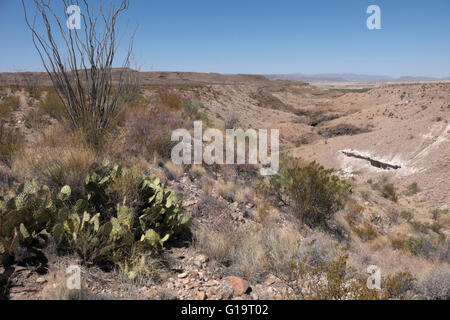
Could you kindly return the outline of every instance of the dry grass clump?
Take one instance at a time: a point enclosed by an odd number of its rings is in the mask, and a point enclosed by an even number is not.
[[[23,119],[25,125],[28,129],[33,128],[39,131],[51,124],[51,122],[49,118],[38,109],[31,109],[33,110],[29,110],[27,114],[25,114]]]
[[[226,182],[221,179],[218,179],[215,184],[215,188],[217,192],[221,197],[230,202],[234,202],[236,198],[237,189],[235,183],[231,181]]]
[[[56,125],[48,128],[40,134],[35,142],[25,147],[20,155],[16,156],[13,162],[12,170],[19,179],[31,179],[36,178],[48,186],[54,191],[59,190],[65,185],[71,185],[73,194],[78,195],[83,193],[84,183],[87,172],[96,159],[96,154],[89,146],[85,144],[80,136],[60,125]]]
[[[14,95],[8,95],[8,96],[0,100],[0,118],[1,120],[5,120],[9,118],[11,111],[16,110],[20,107],[20,100],[18,96]]]
[[[179,165],[172,162],[172,161],[168,161],[164,164],[164,168],[167,170],[167,174],[165,175],[171,175],[169,176],[173,179],[169,179],[172,180],[178,181],[184,174],[184,169],[183,165]]]
[[[389,181],[389,177],[385,175],[384,175],[380,177],[376,183],[374,183],[370,180],[368,181],[372,188],[372,189],[376,190],[380,192],[381,196],[394,202],[398,202],[398,198],[397,189],[395,185]]]
[[[40,299],[47,300],[98,300],[102,298],[93,294],[87,287],[86,277],[87,271],[85,268],[80,265],[80,261],[74,257],[68,257],[59,258],[58,260],[53,261],[46,276],[47,283],[40,294]],[[71,272],[67,272],[70,266],[80,266],[81,273],[80,281],[81,289],[71,289],[68,287],[69,277],[74,274]]]
[[[7,166],[11,167],[14,155],[18,153],[18,151],[22,148],[23,140],[23,134],[19,128],[12,128],[8,126],[2,122],[0,122],[0,161]]]
[[[233,240],[229,236],[230,234],[214,230],[210,230],[209,227],[201,226],[196,229],[194,233],[195,245],[197,249],[205,254],[210,258],[221,263],[225,264],[229,263],[229,254],[233,244]]]
[[[254,282],[260,282],[271,273],[276,275],[281,272],[288,273],[290,266],[288,258],[295,255],[299,261],[303,260],[311,266],[327,265],[336,255],[336,245],[327,234],[319,232],[305,238],[301,235],[300,230],[290,224],[286,225],[279,225],[275,223],[275,218],[268,205],[263,203],[259,204],[260,219],[263,224],[258,223],[234,224],[223,204],[218,200],[210,197],[201,201],[208,203],[200,204],[200,208],[206,208],[209,214],[205,222],[198,224],[194,229],[194,246],[203,253],[226,266],[229,274],[237,275]]]
[[[177,111],[181,111],[181,110],[183,106],[183,102],[182,98],[179,93],[175,88],[167,86],[163,86],[159,88],[158,87],[157,93],[162,105],[163,106],[172,110]]]
[[[191,180],[200,179],[205,176],[207,175],[207,173],[205,169],[202,165],[194,165],[196,164],[192,165],[189,171],[189,175],[191,179]]]
[[[229,255],[231,248],[240,236],[240,230],[233,225],[227,208],[222,202],[211,196],[205,194],[201,199],[198,205],[198,216],[205,216],[208,224],[196,224],[193,229],[194,241],[194,246],[212,259],[224,264],[229,263],[230,259]]]
[[[284,228],[262,229],[260,225],[245,225],[237,226],[232,224],[230,218],[225,214],[209,221],[207,225],[202,225],[194,228],[194,244],[198,250],[227,267],[228,273],[240,276],[251,281],[259,282],[268,274],[267,265],[267,253],[277,255],[281,249],[291,247],[300,237],[299,232]]]
[[[58,120],[62,119],[65,115],[65,109],[58,95],[53,87],[48,87],[43,95],[41,100],[38,105],[38,109],[40,114],[45,114],[53,118]]]
[[[421,190],[422,189],[418,186],[417,182],[414,182],[407,186],[406,195],[411,196],[416,194],[420,192]]]

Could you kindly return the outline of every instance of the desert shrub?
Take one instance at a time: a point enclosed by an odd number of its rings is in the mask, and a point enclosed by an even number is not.
[[[199,180],[208,175],[203,165],[195,165],[195,164],[191,166],[189,172],[189,176],[192,181],[197,180]]]
[[[16,110],[20,107],[20,100],[18,96],[12,95],[10,95],[0,100],[0,119],[5,120],[9,118],[10,116],[11,111]]]
[[[183,101],[178,91],[174,88],[166,86],[165,86],[158,88],[157,93],[162,105],[163,106],[167,108],[175,111],[179,111],[182,109],[183,105]]]
[[[209,195],[203,195],[197,205],[195,215],[206,218],[207,224],[195,224],[193,233],[194,237],[194,245],[199,251],[204,253],[212,259],[226,265],[230,263],[230,253],[232,247],[239,237],[240,232],[233,225],[229,216],[228,207],[221,201]]]
[[[182,177],[184,173],[184,169],[183,165],[180,164],[176,164],[171,161],[168,161],[163,165],[163,169],[168,179],[177,181]]]
[[[196,248],[201,252],[205,254],[210,258],[214,260],[223,264],[229,264],[230,258],[229,254],[232,247],[233,243],[232,239],[228,237],[228,234],[210,229],[203,226],[196,229],[194,233],[194,239]]]
[[[336,247],[335,254],[324,261],[318,260],[319,264],[312,264],[308,263],[307,257],[300,255],[298,250],[292,250],[292,248],[284,248],[279,256],[268,255],[267,262],[268,270],[284,282],[292,290],[283,298],[294,299],[313,299],[328,300],[355,299],[359,300],[388,299],[400,299],[405,297],[408,290],[412,289],[415,279],[411,274],[406,272],[389,275],[383,277],[381,283],[381,290],[368,289],[366,285],[368,276],[360,273],[348,264],[348,255],[344,249]]]
[[[55,119],[59,120],[63,118],[66,114],[64,106],[61,101],[55,89],[51,87],[46,92],[45,96],[38,106],[39,110],[42,114],[46,114]]]
[[[427,257],[430,255],[431,250],[434,250],[430,241],[422,237],[418,238],[413,237],[409,237],[406,241],[406,245],[408,249],[411,253],[412,254],[417,256],[420,255]]]
[[[12,163],[12,159],[14,155],[21,147],[23,140],[23,136],[21,130],[18,128],[13,128],[9,127],[0,121],[0,161],[6,165],[10,167]]]
[[[410,220],[409,223],[415,231],[425,234],[428,233],[429,228],[430,226],[426,223],[425,223],[418,221],[414,220]]]
[[[390,200],[394,202],[397,202],[398,198],[395,185],[391,183],[386,183],[388,184],[383,185],[381,189],[381,195],[385,198]]]
[[[398,198],[397,191],[397,189],[394,184],[389,182],[389,177],[385,175],[384,175],[379,178],[377,182],[375,184],[370,178],[367,182],[371,185],[372,189],[376,190],[380,192],[381,196],[394,202],[397,202]]]
[[[378,298],[378,294],[375,290],[371,290],[367,288],[362,277],[355,278],[355,272],[348,267],[347,262],[348,257],[343,251],[332,260],[317,266],[310,265],[306,262],[306,258],[286,248],[280,252],[281,255],[275,258],[269,254],[267,257],[267,266],[268,270],[287,285],[292,291],[283,298],[292,299],[351,299],[373,299]]]
[[[215,187],[216,189],[218,194],[226,200],[230,202],[234,202],[235,201],[237,189],[235,184],[231,181],[225,182],[223,180],[219,180],[215,182]]]
[[[367,222],[366,222],[360,226],[355,226],[354,225],[353,230],[358,236],[358,237],[364,241],[370,241],[376,239],[378,235],[377,231],[373,225]]]
[[[450,240],[448,240],[443,234],[439,235],[439,242],[436,249],[436,255],[440,261],[450,264]]]
[[[202,103],[200,101],[196,100],[185,100],[183,103],[183,115],[186,116],[192,120],[199,120],[203,121],[205,125],[206,125],[210,124],[210,120],[208,116],[205,112],[200,111],[200,107],[204,107]]]
[[[444,215],[448,214],[449,210],[447,209],[433,209],[431,212],[433,219],[433,220],[437,221],[438,220],[440,216],[444,216]]]
[[[390,241],[393,249],[396,250],[403,250],[407,249],[405,237],[402,235],[398,234],[398,235],[390,237]]]
[[[410,196],[416,194],[420,192],[421,190],[417,183],[418,182],[414,182],[409,185],[408,185],[407,189],[406,194]]]
[[[336,136],[351,135],[355,135],[368,132],[370,131],[369,127],[363,128],[358,127],[351,124],[342,123],[335,126],[331,127],[324,128],[318,131],[319,134],[327,138],[335,137]]]
[[[127,123],[127,131],[126,136],[123,142],[125,145],[125,152],[135,155],[142,155],[148,159],[153,159],[154,155],[156,154],[164,159],[170,159],[172,147],[177,143],[171,141],[172,130],[184,127],[184,122],[178,113],[159,108],[154,109],[145,109],[131,113],[128,118]]]
[[[450,269],[448,268],[444,269],[444,268],[435,271],[426,276],[418,285],[418,289],[420,294],[423,299],[432,300],[450,300]]]
[[[407,292],[413,289],[417,280],[411,273],[407,272],[397,272],[397,273],[385,276],[382,277],[382,293],[380,296],[381,299],[405,299]]]
[[[24,116],[24,124],[28,129],[33,128],[39,130],[41,130],[51,123],[47,117],[38,109],[39,110],[32,109],[25,115]]]
[[[183,114],[194,119],[196,119],[199,113],[199,109],[201,105],[201,102],[197,100],[185,100],[183,104]]]
[[[39,86],[39,76],[30,72],[25,72],[18,74],[20,78],[18,82],[19,83],[20,83],[23,88],[28,95],[33,98],[39,99],[42,87]]]
[[[325,224],[333,215],[336,212],[343,207],[344,201],[349,193],[349,186],[343,181],[333,174],[333,170],[324,169],[324,167],[315,162],[304,164],[302,161],[283,155],[280,160],[280,168],[279,173],[270,177],[267,182],[263,183],[260,189],[269,196],[279,205],[280,203],[288,206],[292,208],[295,215],[302,222],[312,227]]]
[[[411,221],[413,218],[413,213],[412,213],[409,211],[403,210],[400,214],[401,217],[407,221]]]

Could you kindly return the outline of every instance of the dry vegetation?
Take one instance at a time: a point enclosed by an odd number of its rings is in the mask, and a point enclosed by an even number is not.
[[[208,257],[210,262],[218,265],[222,276],[232,275],[242,277],[256,287],[272,279],[283,289],[260,298],[294,299],[448,299],[450,286],[448,282],[449,242],[443,230],[448,224],[448,209],[436,209],[429,212],[430,221],[420,220],[412,209],[401,207],[403,199],[421,193],[421,187],[415,182],[401,190],[388,176],[382,175],[360,186],[339,176],[337,171],[325,169],[317,163],[283,156],[279,174],[268,178],[259,177],[257,168],[249,166],[180,166],[170,162],[171,132],[178,127],[192,130],[192,122],[196,120],[210,121],[201,102],[186,93],[185,89],[161,86],[150,87],[144,87],[132,98],[124,98],[124,111],[100,143],[94,145],[84,138],[82,131],[70,129],[58,96],[51,88],[42,87],[29,93],[25,88],[8,89],[8,94],[1,100],[2,120],[0,129],[2,201],[11,200],[11,193],[19,193],[19,183],[32,180],[48,187],[48,197],[58,199],[64,186],[70,186],[70,207],[89,194],[95,195],[91,213],[101,212],[100,225],[107,224],[111,216],[122,211],[121,207],[140,212],[142,204],[140,197],[141,177],[156,174],[163,184],[183,193],[188,203],[182,213],[192,218],[191,227],[143,254],[137,246],[131,246],[132,254],[118,260],[105,257],[98,248],[109,245],[106,239],[98,238],[93,229],[76,240],[68,238],[56,245],[58,250],[47,249],[59,241],[52,230],[48,236],[33,235],[33,242],[24,237],[18,245],[44,251],[50,261],[48,273],[51,279],[40,297],[54,299],[110,299],[114,296],[93,293],[91,284],[76,292],[66,291],[63,270],[71,260],[82,264],[86,274],[112,278],[128,298],[141,299],[142,295],[137,288],[156,286],[171,277],[166,252],[181,244]],[[122,165],[123,170],[101,193],[93,193],[86,182],[105,160]],[[367,265],[376,264],[382,269],[382,290],[370,290],[365,286]],[[11,115],[22,94],[29,106],[22,126],[10,123]],[[224,113],[224,129],[238,126],[241,120],[236,114]],[[24,263],[11,252],[3,261],[4,266]],[[368,213],[368,207],[375,203],[384,210],[378,217]],[[169,291],[159,287],[153,298],[171,298]],[[12,213],[2,206],[1,216]],[[115,247],[108,254],[115,256]],[[8,236],[1,234],[2,242]]]

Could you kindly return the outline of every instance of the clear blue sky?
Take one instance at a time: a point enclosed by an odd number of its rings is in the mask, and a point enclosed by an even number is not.
[[[135,42],[135,55],[143,71],[152,70],[211,72],[230,73],[358,73],[397,76],[414,75],[441,77],[450,76],[450,0],[430,0],[426,1],[412,0],[307,0],[278,1],[250,0],[188,0],[175,1],[131,0],[131,9],[123,18],[123,27],[128,23],[130,28],[139,24]],[[31,42],[31,36],[24,22],[22,7],[20,0],[0,0],[0,71],[42,70],[39,58]],[[369,31],[366,27],[366,9],[371,3],[381,7],[382,30]]]

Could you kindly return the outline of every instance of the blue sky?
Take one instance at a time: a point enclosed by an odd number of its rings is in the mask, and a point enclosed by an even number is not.
[[[271,73],[358,73],[396,76],[411,75],[442,77],[450,76],[450,0],[430,0],[426,1],[410,0],[315,0],[271,1],[257,0],[225,1],[211,0],[173,1],[131,0],[131,8],[122,18],[122,31],[128,24],[128,30],[139,24],[135,41],[135,56],[143,72],[152,70],[266,74]],[[0,0],[0,37],[2,44],[0,51],[0,71],[38,71],[42,69],[39,58],[31,42],[31,35],[24,22],[22,7],[20,0]],[[368,30],[366,26],[367,7],[372,4],[380,6],[382,30]]]

